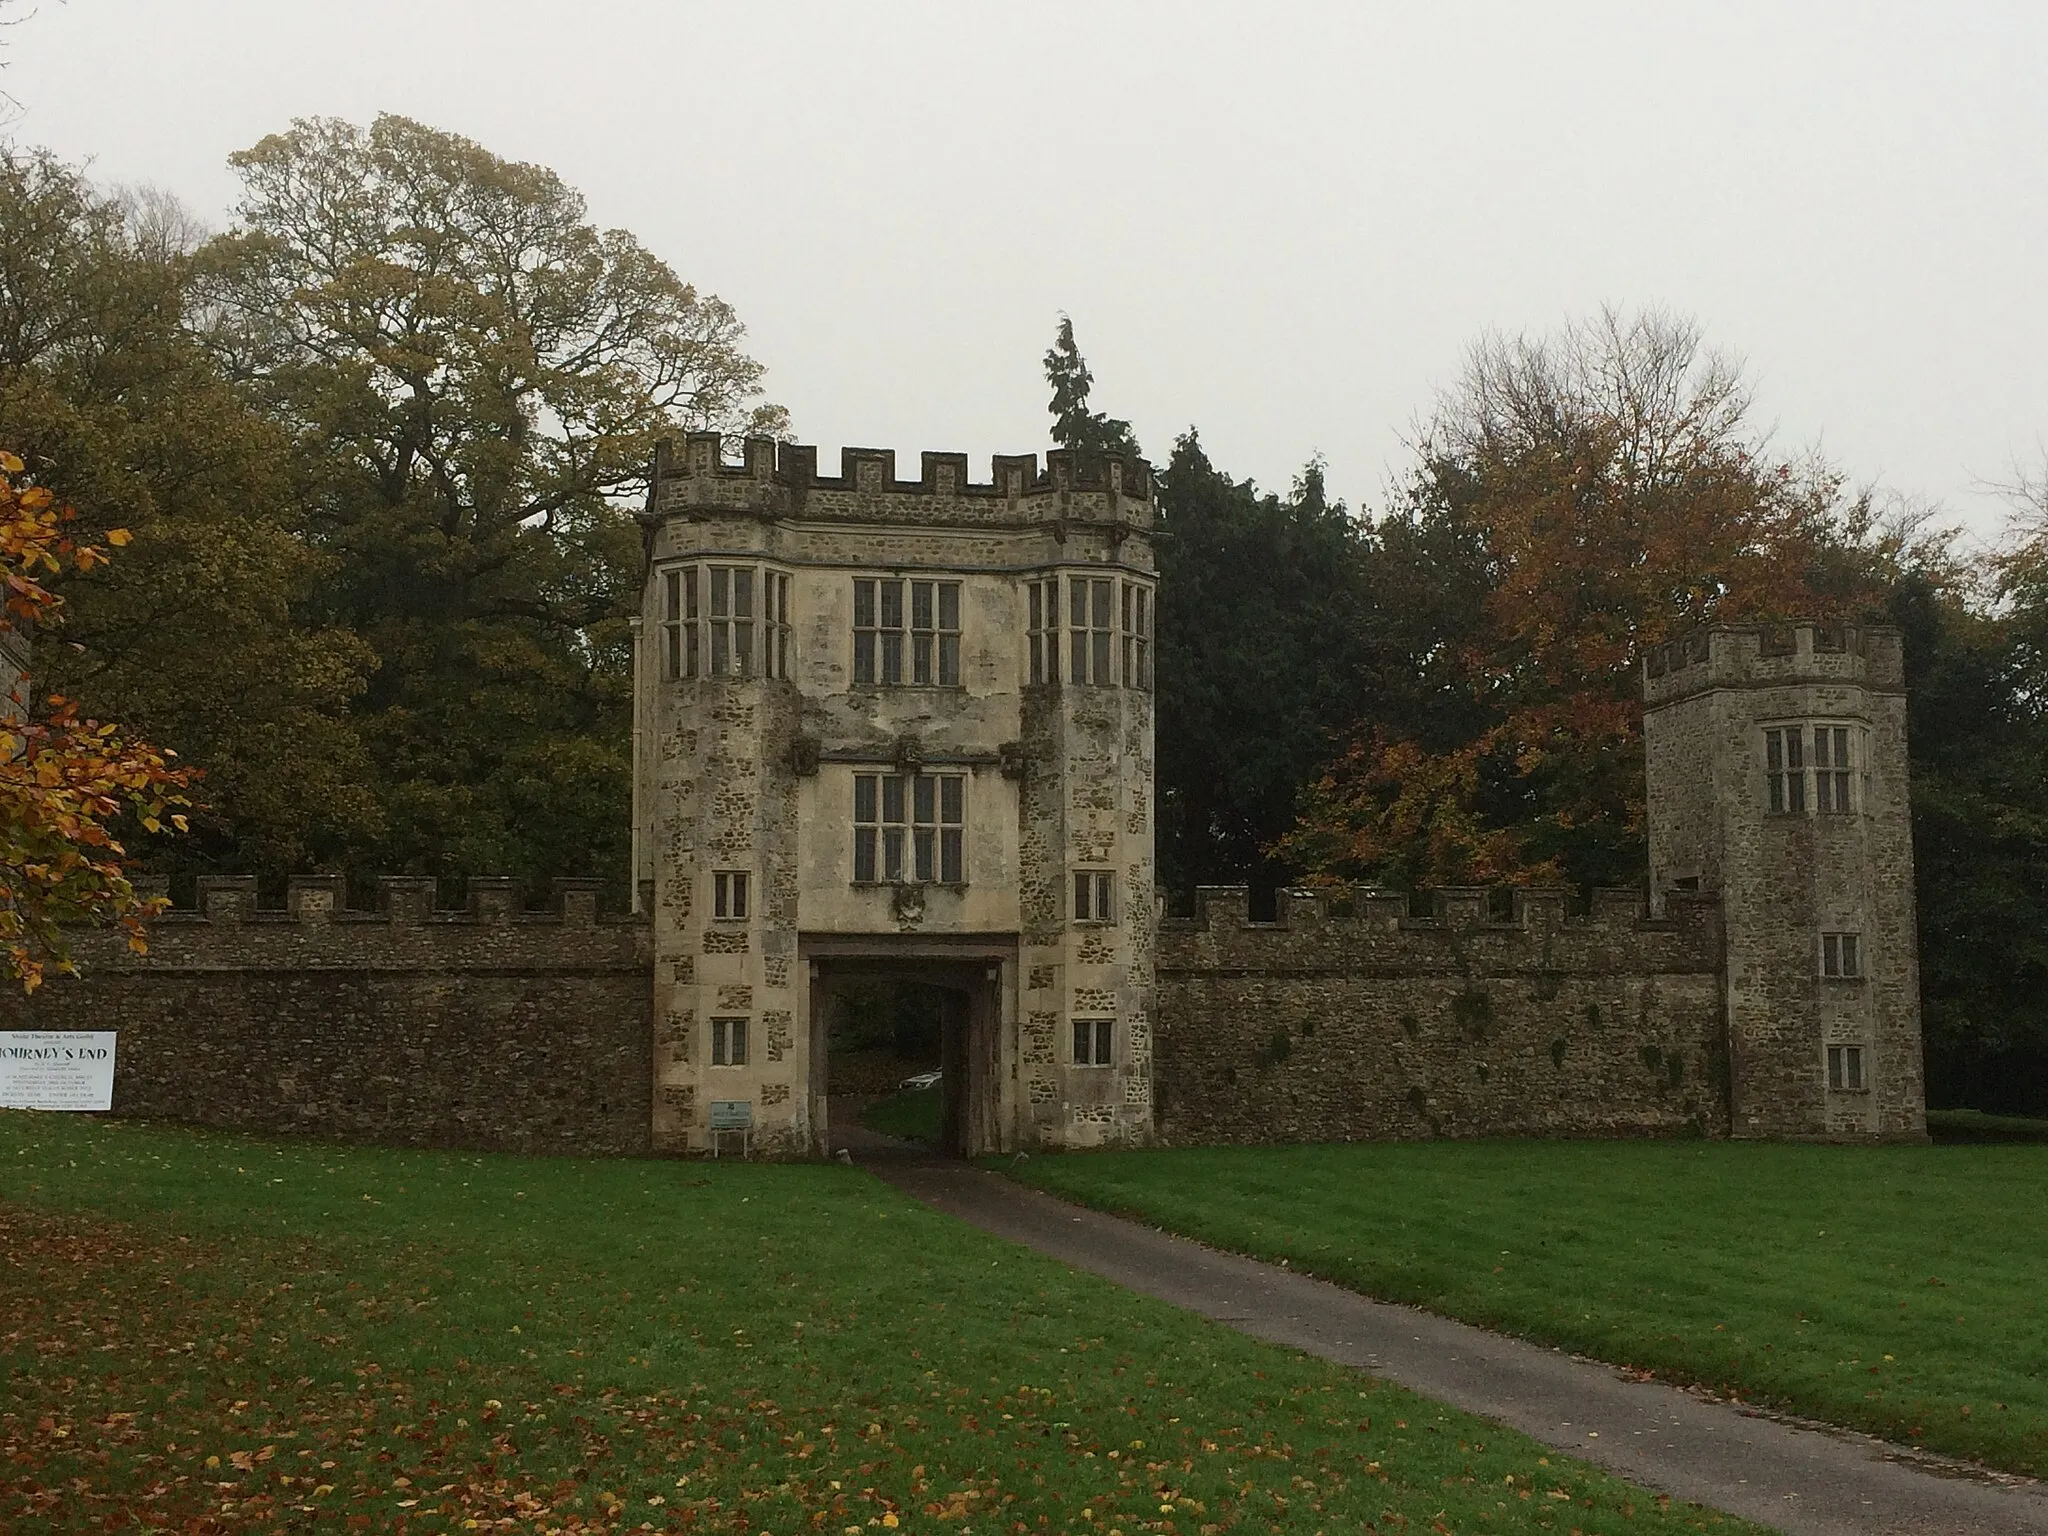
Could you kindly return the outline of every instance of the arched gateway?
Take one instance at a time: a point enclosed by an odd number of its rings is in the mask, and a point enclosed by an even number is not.
[[[948,1044],[949,1116],[964,1152],[1147,1140],[1152,1133],[1153,893],[1153,487],[1144,461],[1057,453],[995,458],[991,483],[970,483],[964,455],[924,454],[920,479],[898,481],[892,452],[847,450],[837,478],[817,474],[815,449],[749,439],[741,465],[725,463],[717,434],[697,434],[658,455],[645,520],[649,556],[636,679],[635,882],[654,940],[654,1142],[659,1151],[708,1147],[717,1123],[749,1120],[755,1147],[792,1154],[820,1149],[826,1129],[824,1011],[835,980],[869,971],[930,980],[958,1000]]]

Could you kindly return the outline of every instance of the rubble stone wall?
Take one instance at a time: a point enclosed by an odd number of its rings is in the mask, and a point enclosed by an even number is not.
[[[510,881],[471,881],[467,911],[434,912],[432,880],[387,880],[380,913],[342,912],[337,880],[297,880],[286,911],[256,911],[253,879],[203,880],[198,912],[170,912],[152,923],[149,954],[135,957],[107,933],[81,937],[81,980],[58,979],[0,1009],[0,1028],[117,1031],[114,1113],[357,1142],[535,1153],[634,1154],[650,1148],[650,952],[645,924],[597,918],[595,886],[562,881],[554,913],[522,914]]]
[[[1520,890],[1505,921],[1491,918],[1489,892],[1462,889],[1436,892],[1433,916],[1412,918],[1406,895],[1374,891],[1282,893],[1278,923],[1250,923],[1243,888],[1205,889],[1195,919],[1162,922],[1157,945],[1158,1022],[1155,1070],[1159,1137],[1171,1144],[1321,1141],[1495,1135],[1553,1136],[1728,1135],[1729,1122],[1719,909],[1710,899],[1673,897],[1666,918],[1649,920],[1635,891],[1597,891],[1589,913],[1571,916],[1564,891]]]

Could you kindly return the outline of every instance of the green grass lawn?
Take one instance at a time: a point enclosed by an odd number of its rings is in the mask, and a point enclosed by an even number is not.
[[[935,1087],[929,1089],[900,1091],[870,1105],[861,1116],[861,1123],[872,1131],[906,1140],[937,1144],[941,1136],[943,1116],[943,1091]]]
[[[589,1162],[323,1147],[51,1115],[0,1113],[0,1530],[692,1531],[797,1536],[805,1532],[1112,1533],[1751,1530],[1739,1522],[1659,1500],[1507,1432],[1334,1367],[1258,1343],[974,1232],[850,1168],[639,1161]]]
[[[1927,1111],[1928,1128],[1936,1143],[1955,1143],[1995,1141],[2048,1142],[2048,1120],[2028,1117],[1995,1114],[1966,1109],[1948,1109]]]
[[[2021,1472],[2048,1474],[2048,1146],[1846,1147],[1683,1142],[1441,1142],[1107,1153],[1031,1159],[1017,1174],[1042,1188],[1244,1253],[1278,1259],[1357,1290],[1834,1422]]]

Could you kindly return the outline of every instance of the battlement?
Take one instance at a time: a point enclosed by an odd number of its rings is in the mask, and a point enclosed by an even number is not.
[[[1195,916],[1162,920],[1157,944],[1160,971],[1229,970],[1381,973],[1413,969],[1426,972],[1473,963],[1501,969],[1554,968],[1617,973],[1644,970],[1715,970],[1721,945],[1720,906],[1712,894],[1671,893],[1663,917],[1650,916],[1642,891],[1634,888],[1596,888],[1584,912],[1573,912],[1569,890],[1539,886],[1514,890],[1510,911],[1497,914],[1490,889],[1447,886],[1431,893],[1427,914],[1416,914],[1407,893],[1364,887],[1282,891],[1274,922],[1251,922],[1246,887],[1198,887]]]
[[[843,448],[838,476],[819,475],[816,446],[746,438],[739,463],[727,462],[721,433],[690,433],[679,446],[667,438],[657,443],[646,516],[653,521],[671,517],[751,515],[865,523],[945,523],[1098,522],[1148,530],[1154,522],[1151,466],[1142,458],[1061,450],[1047,452],[1042,470],[1037,454],[993,455],[989,482],[972,482],[965,453],[924,452],[917,480],[898,480],[893,449]]]
[[[341,876],[293,876],[282,910],[257,906],[257,880],[251,876],[210,876],[199,879],[196,907],[168,909],[147,922],[148,951],[136,956],[116,931],[97,929],[79,933],[73,944],[86,975],[235,971],[276,972],[344,970],[368,973],[498,972],[638,975],[651,961],[651,932],[646,918],[598,913],[598,881],[557,879],[550,911],[523,911],[516,880],[472,877],[461,909],[436,909],[436,881],[428,876],[382,878],[375,911],[348,910]],[[137,884],[145,894],[162,894],[162,885]]]
[[[492,925],[509,924],[590,927],[600,924],[644,925],[646,918],[598,915],[599,881],[580,879],[554,879],[550,909],[536,912],[522,909],[517,880],[500,877],[469,877],[463,907],[450,910],[435,907],[438,883],[433,877],[389,876],[380,878],[377,907],[370,912],[345,908],[343,878],[334,874],[290,876],[284,909],[268,909],[257,906],[257,879],[252,876],[208,876],[199,878],[196,908],[170,908],[153,920],[159,924],[263,924]],[[161,894],[163,886],[142,881],[137,887],[149,894]]]
[[[1645,707],[1652,708],[1720,688],[1809,683],[1851,683],[1874,691],[1895,692],[1903,690],[1903,655],[1900,631],[1890,626],[1796,620],[1783,623],[1705,627],[1643,652]]]
[[[1418,914],[1409,893],[1368,886],[1287,889],[1280,892],[1274,922],[1251,922],[1247,886],[1198,886],[1193,917],[1163,919],[1162,929],[1186,932],[1310,930],[1350,927],[1376,932],[1459,930],[1479,928],[1534,930],[1569,926],[1619,930],[1644,926],[1665,929],[1697,922],[1716,905],[1712,897],[1688,893],[1671,898],[1671,917],[1652,918],[1640,889],[1633,887],[1596,887],[1584,912],[1572,912],[1572,893],[1566,887],[1521,887],[1512,889],[1510,912],[1498,913],[1492,887],[1440,887],[1429,893],[1428,911]]]

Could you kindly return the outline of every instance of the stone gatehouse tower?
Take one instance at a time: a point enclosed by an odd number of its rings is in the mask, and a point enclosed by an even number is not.
[[[1710,628],[1653,650],[1645,658],[1645,730],[1650,873],[1653,901],[1674,890],[1718,895],[1725,929],[1724,973],[1729,1133],[1739,1137],[1925,1138],[1926,1130],[1901,636],[1889,627],[1798,624]]]
[[[756,1149],[793,1155],[821,1150],[828,1112],[825,1034],[833,989],[865,976],[921,980],[945,989],[943,1056],[949,1139],[964,1152],[1144,1141],[1152,1134],[1154,505],[1145,463],[1061,453],[995,457],[990,484],[970,483],[965,455],[924,453],[919,479],[898,481],[891,451],[846,450],[837,476],[819,476],[815,449],[750,439],[733,465],[716,433],[659,451],[644,522],[648,560],[636,669],[634,880],[653,927],[653,1136],[656,1150],[706,1149],[718,1124],[749,1120]]]

